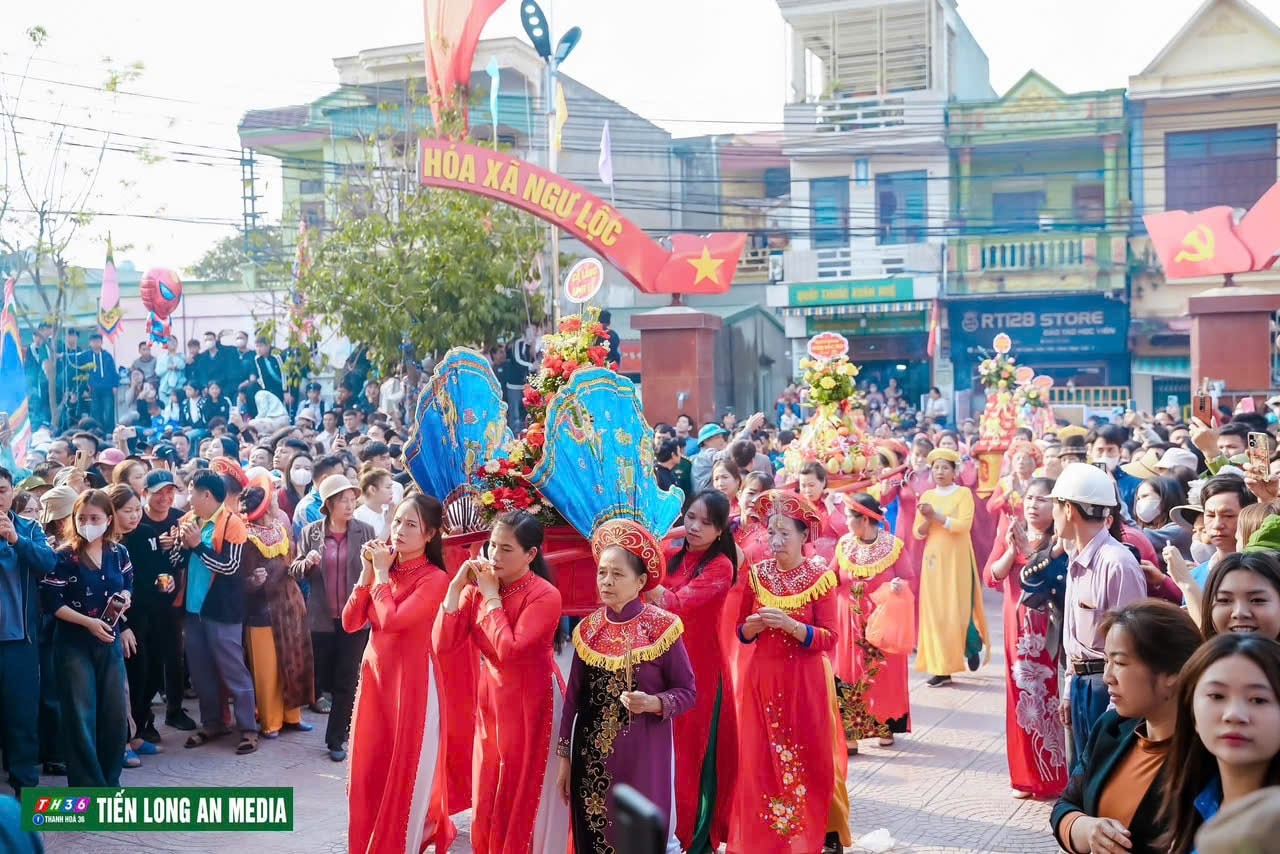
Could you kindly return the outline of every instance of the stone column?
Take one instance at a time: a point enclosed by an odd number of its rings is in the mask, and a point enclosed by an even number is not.
[[[722,317],[682,306],[671,306],[631,317],[631,326],[641,332],[641,378],[644,415],[651,424],[663,421],[670,423],[681,413],[687,414],[699,425],[715,419],[716,412],[714,363],[716,338],[723,325]]]
[[[1108,134],[1103,137],[1104,189],[1104,217],[1105,227],[1109,229],[1115,227],[1118,222],[1118,212],[1120,179],[1118,164],[1119,160],[1118,153],[1120,138],[1119,134]]]
[[[963,147],[957,150],[957,165],[958,169],[955,218],[963,222],[967,217],[968,207],[971,195],[972,147]]]
[[[972,147],[962,147],[957,150],[957,175],[955,201],[956,205],[954,220],[958,228],[958,237],[951,241],[948,251],[950,257],[954,259],[954,272],[963,273],[968,269],[968,238],[964,237],[964,227],[966,222],[971,197]]]
[[[791,75],[790,86],[793,91],[788,92],[787,103],[804,103],[807,95],[806,64],[806,51],[802,36],[798,30],[791,28]]]

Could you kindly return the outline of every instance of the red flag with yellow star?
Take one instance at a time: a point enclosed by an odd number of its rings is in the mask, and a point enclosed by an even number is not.
[[[678,234],[670,236],[671,256],[658,275],[654,293],[684,293],[719,294],[729,291],[738,262],[746,244],[747,234],[718,233],[707,235]]]

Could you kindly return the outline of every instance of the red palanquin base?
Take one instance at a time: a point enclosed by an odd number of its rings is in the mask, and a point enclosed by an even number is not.
[[[563,613],[569,616],[586,616],[600,606],[596,581],[597,566],[589,542],[571,526],[564,525],[546,528],[544,536],[544,557],[552,572],[554,580],[561,594]],[[444,554],[447,571],[453,576],[466,560],[477,555],[490,536],[487,531],[444,536]],[[675,528],[667,535],[668,541],[683,536],[683,528]]]

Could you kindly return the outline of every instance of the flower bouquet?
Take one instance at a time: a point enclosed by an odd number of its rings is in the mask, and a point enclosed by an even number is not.
[[[843,411],[861,410],[861,394],[856,390],[855,382],[860,370],[848,360],[847,356],[839,356],[832,359],[802,359],[798,365],[804,373],[802,378],[807,387],[803,394],[804,402],[815,408],[829,407]]]
[[[801,430],[798,440],[784,455],[784,467],[789,480],[797,479],[801,468],[812,461],[820,462],[831,476],[856,477],[865,467],[870,451],[865,440],[865,418],[862,411],[862,397],[854,385],[860,369],[841,354],[831,359],[801,359],[800,366],[807,389],[803,391],[803,400],[816,411]]]
[[[564,520],[526,479],[542,457],[545,441],[547,407],[551,399],[579,369],[593,366],[617,370],[615,365],[607,361],[608,349],[601,342],[605,334],[597,306],[588,306],[582,315],[571,315],[561,320],[557,332],[545,336],[543,357],[539,370],[528,379],[522,395],[528,421],[525,431],[506,447],[507,459],[487,460],[477,471],[475,476],[481,491],[479,513],[487,527],[497,515],[513,510],[524,510],[538,517],[545,526],[564,525]]]
[[[536,516],[545,527],[564,523],[558,513],[529,483],[527,479],[533,468],[522,459],[521,443],[517,442],[510,449],[512,456],[506,459],[496,459],[488,461],[476,472],[476,480],[480,491],[480,513],[483,520],[489,524],[497,516],[507,512],[521,510]]]
[[[979,365],[979,379],[987,393],[986,405],[979,419],[979,441],[973,449],[979,465],[976,493],[982,498],[988,498],[993,493],[1000,476],[1003,457],[1011,442],[1019,419],[1019,406],[1015,398],[1018,370],[1015,358],[1009,352],[1013,343],[1007,334],[1001,332],[993,341],[994,355],[983,360]]]
[[[582,315],[571,315],[561,320],[557,332],[544,337],[544,355],[539,371],[530,377],[525,387],[523,400],[529,425],[545,423],[547,405],[552,395],[565,385],[576,370],[589,366],[606,367],[616,371],[617,365],[607,362],[608,348],[601,343],[606,331],[599,321],[599,308],[589,305]]]
[[[1024,366],[1019,373],[1020,385],[1015,395],[1015,401],[1026,422],[1033,430],[1037,436],[1042,436],[1046,432],[1056,428],[1056,420],[1050,402],[1049,393],[1054,384],[1053,378],[1046,375],[1032,376],[1032,370]]]

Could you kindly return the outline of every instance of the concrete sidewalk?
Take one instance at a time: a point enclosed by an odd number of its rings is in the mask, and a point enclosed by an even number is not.
[[[861,754],[850,759],[851,822],[855,837],[885,827],[897,841],[894,852],[1051,852],[1059,850],[1047,828],[1050,804],[1013,799],[1009,788],[1004,750],[1004,682],[999,599],[988,591],[986,605],[992,620],[993,648],[991,661],[975,674],[959,675],[951,687],[932,689],[924,685],[924,676],[912,676],[913,732],[888,749],[864,741]],[[329,761],[321,735],[324,717],[305,714],[318,729],[310,734],[286,734],[246,758],[234,755],[232,738],[191,750],[182,749],[185,735],[164,728],[166,753],[146,759],[143,768],[125,771],[121,781],[127,786],[293,786],[295,791],[295,831],[289,834],[116,833],[99,835],[48,833],[43,838],[51,854],[142,854],[153,852],[300,854],[346,853],[346,766]],[[462,834],[450,851],[470,852],[467,815],[456,817]]]

